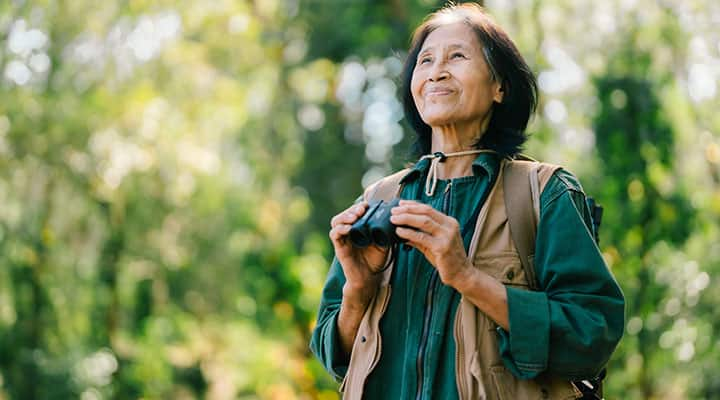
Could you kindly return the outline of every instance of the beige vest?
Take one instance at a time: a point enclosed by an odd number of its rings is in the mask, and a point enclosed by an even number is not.
[[[497,324],[474,306],[470,301],[462,297],[456,313],[454,324],[454,335],[456,343],[456,379],[460,400],[482,399],[495,400],[551,399],[575,399],[582,396],[569,381],[557,379],[542,375],[534,380],[519,380],[505,368],[499,354],[496,333]],[[506,285],[529,290],[529,285],[511,236],[505,206],[502,182],[506,161],[502,160],[497,180],[479,214],[468,253],[475,267],[481,269]],[[393,265],[385,270],[378,293],[371,302],[361,322],[352,350],[348,371],[340,388],[345,400],[362,400],[365,381],[379,360],[382,349],[382,340],[379,329],[379,322],[385,311],[391,295],[390,279]],[[366,191],[366,199],[390,199],[398,194],[400,188],[396,185],[382,184],[392,181],[397,182],[400,174],[405,175],[406,170],[386,178]],[[549,164],[536,163],[541,191],[557,167]],[[509,167],[513,164],[527,161],[513,161]]]

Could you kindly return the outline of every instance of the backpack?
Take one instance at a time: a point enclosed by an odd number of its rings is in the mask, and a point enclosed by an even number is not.
[[[506,165],[503,184],[505,205],[512,238],[521,260],[522,267],[527,277],[531,290],[538,290],[538,284],[532,259],[534,254],[536,231],[539,215],[540,196],[538,170],[540,163],[526,156],[515,156],[521,162],[511,162]],[[583,395],[582,400],[602,400],[602,382],[606,375],[606,368],[604,368],[598,377],[589,380],[573,381],[572,383]],[[601,223],[603,208],[590,197],[586,197],[586,201],[590,212],[592,223],[592,232],[595,243],[599,244],[598,230]],[[552,166],[556,170],[561,168],[558,166]],[[513,167],[507,168],[512,163]]]

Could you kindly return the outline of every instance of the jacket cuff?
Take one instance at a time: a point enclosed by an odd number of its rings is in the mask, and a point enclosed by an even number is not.
[[[348,364],[339,361],[344,359],[341,348],[339,337],[339,333],[337,325],[338,311],[325,326],[326,331],[323,337],[324,342],[323,347],[327,353],[325,355],[325,360],[327,360],[327,368],[331,373],[334,379],[338,382],[342,381],[348,369]]]
[[[505,365],[513,374],[522,379],[531,379],[535,377],[547,368],[548,361],[550,324],[549,315],[549,304],[546,294],[542,292],[522,290],[507,286],[507,295],[510,333],[498,327],[499,339],[499,351]]]

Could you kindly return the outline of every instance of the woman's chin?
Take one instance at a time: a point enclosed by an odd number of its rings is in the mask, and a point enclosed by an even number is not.
[[[451,115],[432,115],[424,118],[423,119],[426,124],[432,127],[435,127],[451,125],[457,122],[457,118]]]

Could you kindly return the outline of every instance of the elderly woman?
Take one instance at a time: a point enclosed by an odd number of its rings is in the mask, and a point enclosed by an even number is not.
[[[502,399],[581,398],[576,382],[597,377],[623,334],[624,297],[604,262],[592,236],[592,224],[583,191],[576,178],[567,171],[544,164],[537,166],[540,185],[534,256],[529,258],[535,276],[528,272],[514,244],[503,192],[503,181],[526,137],[524,131],[536,104],[536,84],[533,74],[505,32],[476,4],[451,5],[431,15],[415,31],[404,71],[405,116],[418,135],[417,148],[424,155],[413,167],[384,180],[367,190],[363,199],[332,218],[330,236],[336,254],[324,289],[311,349],[341,385],[345,398],[390,399]],[[376,192],[394,185],[401,200],[391,211],[391,221],[404,245],[390,248],[354,246],[349,239],[350,227],[363,216]]]

